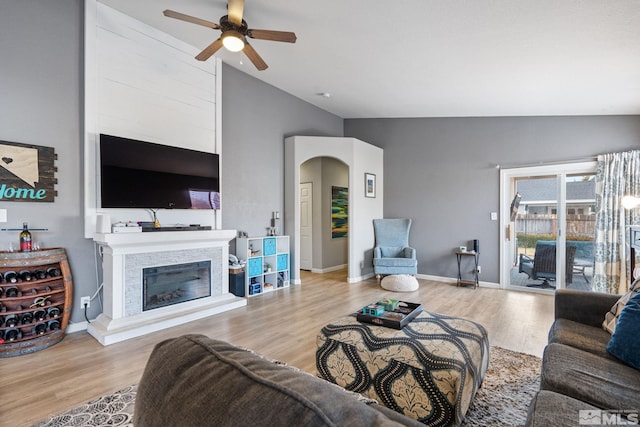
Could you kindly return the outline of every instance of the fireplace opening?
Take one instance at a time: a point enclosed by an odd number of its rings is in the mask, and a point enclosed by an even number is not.
[[[143,268],[143,311],[145,311],[211,296],[211,261],[202,261],[189,263]]]

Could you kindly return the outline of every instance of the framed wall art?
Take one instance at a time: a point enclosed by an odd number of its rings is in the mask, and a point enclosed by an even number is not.
[[[332,186],[331,205],[331,226],[332,238],[337,238],[346,237],[348,232],[348,188],[336,186]]]
[[[365,173],[365,197],[374,198],[376,197],[376,175],[374,174],[369,173]]]

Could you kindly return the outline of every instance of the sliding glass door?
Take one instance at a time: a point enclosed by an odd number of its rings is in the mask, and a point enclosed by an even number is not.
[[[595,163],[582,163],[578,164],[509,169],[501,170],[502,229],[501,234],[501,287],[505,288],[541,292],[551,292],[559,288],[570,288],[590,290],[593,271],[593,255],[595,188]]]

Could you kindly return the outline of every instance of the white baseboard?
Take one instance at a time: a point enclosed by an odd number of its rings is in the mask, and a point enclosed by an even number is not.
[[[313,268],[311,270],[312,273],[316,273],[321,274],[327,273],[340,270],[347,268],[347,264],[342,264],[344,265],[339,265],[321,269]]]
[[[67,333],[71,333],[83,331],[86,331],[88,326],[88,322],[87,321],[84,321],[80,322],[70,322],[67,326],[66,330],[64,331]]]
[[[420,279],[437,281],[441,282],[450,283],[458,283],[456,278],[437,276],[429,275],[417,274],[416,277]],[[499,289],[501,284],[498,283],[482,281],[479,281],[479,287]]]

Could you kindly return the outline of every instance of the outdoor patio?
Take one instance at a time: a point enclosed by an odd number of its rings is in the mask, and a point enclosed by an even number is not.
[[[579,266],[574,269],[571,282],[566,284],[566,288],[569,289],[592,291],[591,282],[592,284],[593,267],[589,266]],[[531,287],[537,289],[544,289],[551,290],[555,289],[555,281],[548,281],[549,285],[542,285],[543,281],[542,279],[535,280],[528,278],[527,274],[518,272],[518,266],[514,266],[510,271],[510,282],[511,286],[522,287]]]

